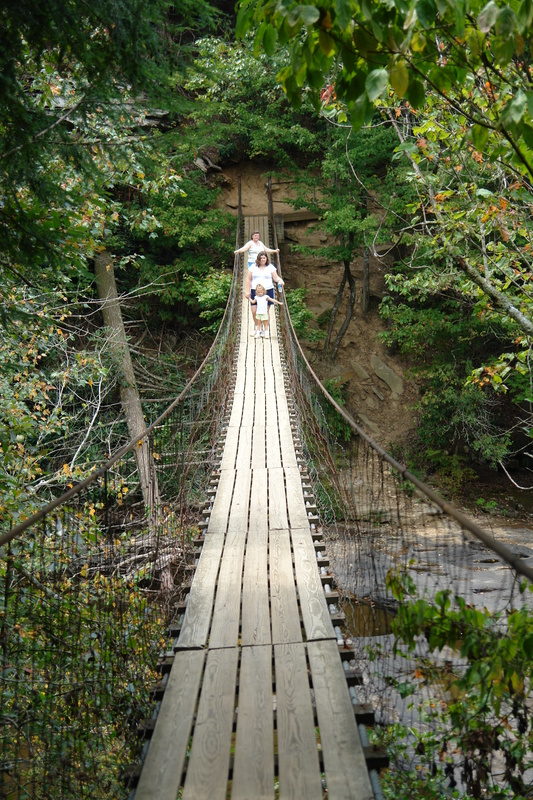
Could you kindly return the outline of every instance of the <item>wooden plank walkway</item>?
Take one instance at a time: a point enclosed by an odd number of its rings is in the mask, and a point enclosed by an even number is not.
[[[316,551],[304,498],[300,468],[294,446],[276,328],[272,323],[270,340],[254,340],[248,301],[243,298],[237,375],[233,403],[221,464],[218,487],[181,627],[174,646],[175,656],[134,800],[323,800],[373,800],[374,796],[336,638],[317,565]],[[249,227],[260,227],[255,217]]]

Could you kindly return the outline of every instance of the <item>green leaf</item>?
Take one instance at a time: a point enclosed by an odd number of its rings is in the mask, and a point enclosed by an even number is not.
[[[426,47],[427,42],[426,38],[420,31],[416,31],[413,36],[411,40],[411,44],[410,46],[413,53],[419,53],[423,51]]]
[[[322,89],[324,81],[324,77],[322,71],[318,69],[314,69],[308,68],[307,73],[307,81],[309,85],[313,88],[318,89]]]
[[[341,50],[340,55],[343,68],[349,72],[353,72],[356,67],[356,56],[351,48],[343,47]]]
[[[338,23],[341,29],[345,29],[350,24],[352,16],[351,4],[350,4],[349,0],[335,0],[334,6]]]
[[[495,36],[492,40],[491,45],[497,65],[504,66],[510,63],[515,53],[515,37],[499,37]]]
[[[437,12],[436,6],[434,0],[419,0],[416,6],[416,10],[419,21],[423,28],[428,29],[434,25]]]
[[[343,73],[337,81],[336,86],[337,95],[340,97],[345,97],[348,103],[355,102],[362,96],[366,96],[365,91],[365,87],[367,75],[366,71],[362,70],[357,70],[347,75]]]
[[[382,43],[386,40],[388,33],[387,28],[381,25],[380,21],[374,17],[373,17],[371,21],[371,25],[373,34],[375,38],[378,42]]]
[[[499,12],[499,8],[493,0],[490,1],[482,10],[478,16],[477,23],[480,30],[484,33],[488,33],[494,24]]]
[[[516,30],[517,22],[515,14],[513,10],[507,6],[504,6],[498,13],[495,25],[495,31],[496,35],[504,38],[513,36]]]
[[[455,26],[455,33],[460,37],[464,36],[466,15],[465,6],[465,0],[449,0],[450,5],[454,12]]]
[[[476,124],[472,129],[471,136],[474,146],[478,152],[482,152],[487,142],[489,134],[489,131],[487,127]]]
[[[367,78],[365,87],[369,100],[372,102],[382,95],[386,89],[388,84],[388,72],[384,69],[378,69],[370,72]]]
[[[527,101],[526,94],[520,89],[512,99],[512,100],[506,104],[501,114],[501,119],[506,125],[513,124],[515,125],[519,123],[523,116],[526,108]]]
[[[420,81],[415,80],[410,82],[405,95],[412,107],[416,109],[422,105],[424,101],[425,95],[424,87]]]
[[[289,26],[294,27],[299,23],[300,19],[300,12],[301,6],[295,6],[289,13],[286,18]]]
[[[313,25],[320,17],[320,11],[315,6],[309,5],[300,6],[300,16],[305,26]]]
[[[408,87],[409,81],[409,73],[406,66],[402,61],[394,66],[389,73],[389,77],[391,85],[394,90],[399,97],[404,97]]]
[[[523,639],[522,645],[524,652],[529,659],[533,658],[533,634],[530,634]]]
[[[453,67],[440,67],[431,69],[428,74],[429,80],[442,92],[447,92],[455,82],[455,71]]]
[[[254,5],[245,4],[240,7],[237,17],[236,24],[236,33],[239,38],[242,38],[251,27],[254,14]]]
[[[277,31],[272,25],[268,25],[265,31],[263,40],[263,44],[265,52],[268,56],[272,56],[274,53],[277,40]]]
[[[529,149],[533,151],[533,127],[523,121],[520,126],[519,130],[526,145]]]
[[[526,94],[528,109],[530,115],[533,119],[533,92],[527,92]]]
[[[373,106],[365,95],[364,95],[355,100],[357,101],[350,106],[351,122],[354,130],[358,130],[371,119],[373,111]]]
[[[254,41],[254,56],[258,57],[261,51],[263,44],[264,36],[267,26],[267,22],[262,22],[257,30]]]
[[[517,15],[517,19],[518,29],[523,36],[533,24],[533,4],[532,0],[523,0],[519,7]]]
[[[372,5],[370,0],[361,0],[361,9],[366,20],[370,21],[373,17],[373,12]]]
[[[335,43],[331,36],[324,30],[320,28],[319,33],[319,45],[324,55],[329,56],[333,54],[335,47]]]
[[[376,38],[370,34],[367,30],[361,27],[356,27],[353,32],[352,37],[354,43],[364,59],[370,51],[375,51],[377,48]]]

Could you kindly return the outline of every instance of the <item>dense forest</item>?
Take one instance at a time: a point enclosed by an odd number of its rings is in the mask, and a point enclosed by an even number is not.
[[[313,251],[343,275],[331,310],[310,327],[303,289],[287,293],[299,336],[315,342],[333,372],[338,349],[353,314],[366,314],[365,304],[356,307],[355,265],[387,249],[386,293],[380,304],[384,344],[402,359],[418,391],[415,438],[398,445],[398,457],[423,474],[436,473],[456,490],[483,466],[503,470],[511,484],[519,466],[521,478],[532,469],[533,399],[532,345],[533,329],[533,77],[532,68],[533,2],[525,0],[510,5],[452,0],[420,0],[414,3],[329,0],[306,3],[244,0],[235,10],[229,2],[146,0],[43,0],[1,4],[0,113],[0,518],[8,529],[57,496],[141,432],[177,396],[202,359],[222,319],[231,281],[237,219],[219,208],[224,167],[254,163],[267,176],[290,182],[292,207],[314,211],[322,245]],[[529,658],[533,627],[525,627]],[[342,403],[342,388],[328,383]],[[104,301],[118,299],[108,314]]]

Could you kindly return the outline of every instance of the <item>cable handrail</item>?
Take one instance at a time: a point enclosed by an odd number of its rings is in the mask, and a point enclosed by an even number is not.
[[[324,386],[310,364],[302,348],[295,331],[287,304],[285,306],[287,323],[293,340],[304,363],[315,384],[326,400],[341,416],[355,434],[365,440],[369,446],[401,476],[403,480],[409,481],[432,502],[502,558],[514,569],[524,577],[533,582],[533,568],[526,565],[520,557],[513,554],[505,545],[498,541],[423,482],[404,465],[400,464],[396,459],[369,436],[364,429],[360,427],[349,413],[337,403]],[[267,185],[270,221],[274,246],[274,250],[278,245],[272,201],[271,181],[269,177]],[[277,260],[277,271],[282,276],[279,254],[276,254]]]
[[[23,521],[12,527],[7,533],[0,535],[0,546],[9,542],[43,519],[50,513],[60,506],[66,503],[100,478],[125,455],[136,448],[138,444],[146,439],[169,416],[187,394],[202,373],[216,348],[228,313],[232,294],[231,288],[230,290],[224,313],[216,335],[204,359],[182,391],[161,415],[155,420],[140,434],[117,450],[117,452],[100,467],[96,469],[88,476],[59,497],[47,504]],[[239,279],[239,262],[237,254],[234,259],[232,283]],[[238,247],[241,223],[240,215],[236,235],[236,246]],[[239,204],[240,202],[240,184],[239,186]]]

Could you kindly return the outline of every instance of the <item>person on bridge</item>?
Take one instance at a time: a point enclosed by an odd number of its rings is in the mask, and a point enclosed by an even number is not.
[[[279,252],[279,248],[274,250],[267,247],[260,241],[260,232],[255,230],[252,234],[252,238],[241,248],[234,251],[235,254],[243,253],[248,251],[248,270],[254,264],[260,252],[273,253]]]
[[[253,301],[255,298],[256,285],[260,284],[265,288],[267,296],[274,300],[274,281],[284,286],[284,282],[277,273],[275,266],[269,263],[267,252],[262,252],[258,254],[256,261],[248,270],[245,289],[245,296]],[[256,325],[256,315],[257,309],[255,304],[251,304],[252,315],[255,327]]]
[[[255,298],[251,300],[251,307],[255,306],[256,311],[255,320],[255,338],[260,338],[261,334],[265,339],[269,339],[269,308],[271,304],[283,305],[283,303],[273,298],[269,297],[266,293],[265,287],[261,284],[257,284],[255,291]],[[261,329],[261,324],[263,327],[263,332]]]

